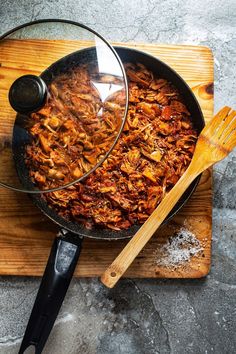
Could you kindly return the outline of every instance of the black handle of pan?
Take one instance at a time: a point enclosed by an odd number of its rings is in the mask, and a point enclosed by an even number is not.
[[[64,299],[77,263],[81,249],[82,239],[68,232],[64,238],[60,236],[55,239],[51,251],[45,270],[30,317],[22,343],[18,354],[23,354],[26,349],[31,345],[35,347],[35,354],[41,354],[55,321]]]

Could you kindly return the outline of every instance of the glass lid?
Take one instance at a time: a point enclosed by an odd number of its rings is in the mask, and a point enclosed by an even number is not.
[[[63,20],[40,20],[23,25],[0,36],[0,186],[29,193],[39,193],[52,191],[68,187],[88,176],[92,172],[105,160],[119,138],[126,118],[128,103],[128,92],[126,75],[122,64],[114,49],[97,33],[83,25],[74,22]]]

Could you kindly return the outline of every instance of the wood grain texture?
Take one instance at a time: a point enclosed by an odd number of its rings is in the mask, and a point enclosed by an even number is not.
[[[204,276],[209,272],[211,259],[212,205],[212,173],[209,169],[202,176],[200,183],[192,197],[180,212],[166,225],[160,227],[157,233],[145,247],[125,274],[126,277],[165,278],[196,278]],[[13,192],[0,188],[0,274],[9,275],[42,275],[50,251],[50,247],[57,232],[58,228],[35,208],[27,195]],[[172,45],[130,44],[126,45],[147,52],[157,57],[165,62],[178,72],[187,82],[192,89],[200,104],[206,121],[213,116],[213,57],[209,48],[196,46]],[[11,83],[15,78],[27,73],[38,74],[63,54],[68,54],[68,42],[62,41],[42,41],[30,40],[24,41],[24,46],[14,39],[15,50],[19,53],[13,62],[9,55],[9,45],[7,41],[1,46],[0,59],[0,100],[1,104],[0,117],[7,114],[9,121],[5,123],[5,135],[15,116],[7,103],[7,91]],[[156,257],[155,252],[177,230],[183,226],[193,232],[200,241],[204,249],[201,257],[193,257],[191,261],[180,267],[161,267],[156,265]],[[123,248],[127,241],[100,241],[85,239],[79,264],[74,275],[87,277],[100,276]],[[69,44],[72,52],[86,46],[85,42],[71,41]],[[34,53],[38,53],[40,60],[32,61]],[[10,68],[11,76],[6,75],[6,68]],[[125,44],[114,43],[118,45],[126,46]]]

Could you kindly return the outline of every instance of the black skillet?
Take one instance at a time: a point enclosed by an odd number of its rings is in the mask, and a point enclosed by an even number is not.
[[[43,349],[57,316],[65,296],[78,260],[81,248],[83,237],[86,237],[105,240],[115,240],[129,238],[138,230],[139,226],[135,225],[127,230],[117,231],[113,231],[100,228],[95,228],[91,230],[86,229],[83,225],[65,220],[52,209],[47,204],[41,196],[37,194],[31,194],[30,197],[38,208],[55,223],[59,226],[60,234],[54,241],[48,261],[34,305],[26,330],[19,353],[23,353],[31,345],[35,346],[35,353],[40,354]],[[118,47],[114,47],[123,62],[135,62],[142,63],[155,74],[168,80],[173,83],[183,96],[185,104],[190,112],[194,128],[200,133],[204,125],[204,121],[202,113],[196,99],[191,90],[180,76],[164,63],[152,56],[142,52],[133,49]],[[30,183],[22,155],[21,134],[20,127],[15,127],[13,137],[13,148],[16,167],[20,178],[23,185]],[[198,177],[186,191],[168,216],[165,221],[169,220],[187,201],[195,189],[199,181]],[[54,64],[41,75],[48,85],[53,76],[63,71],[65,64],[65,58]],[[66,60],[76,62],[79,57],[83,57],[85,51],[78,51],[68,56]]]

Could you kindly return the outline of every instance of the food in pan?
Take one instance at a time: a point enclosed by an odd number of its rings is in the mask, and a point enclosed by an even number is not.
[[[111,84],[115,85],[119,83],[119,79],[112,76],[98,74],[95,67],[91,64],[85,64],[70,70],[63,74],[57,76],[49,86],[49,97],[45,106],[39,111],[31,115],[31,127],[28,129],[31,136],[31,142],[26,149],[26,163],[30,171],[30,175],[33,181],[42,189],[50,189],[67,184],[79,178],[92,169],[104,156],[108,152],[120,129],[122,116],[124,109],[125,96],[122,90],[116,92],[106,98],[105,102],[101,102],[101,94],[96,88],[96,84],[104,85],[106,89]]]
[[[104,227],[116,230],[126,229],[136,223],[143,223],[175,184],[187,168],[191,160],[194,150],[197,137],[197,133],[193,128],[190,115],[179,92],[171,83],[164,79],[156,76],[143,65],[127,63],[125,66],[129,82],[129,107],[127,119],[124,129],[113,151],[100,167],[82,182],[63,190],[47,193],[43,196],[49,205],[57,211],[59,215],[67,219],[82,223],[88,228],[95,226]],[[40,181],[35,178],[36,182],[48,188],[47,179],[43,173]],[[34,150],[30,150],[32,160],[36,158]],[[50,112],[45,115],[49,120],[53,118]],[[59,173],[64,173],[63,164]],[[56,154],[57,150],[52,149],[52,153]],[[45,160],[45,167],[49,162]],[[70,150],[70,141],[67,146]],[[76,163],[72,168],[77,168]],[[82,98],[82,102],[87,100]]]

